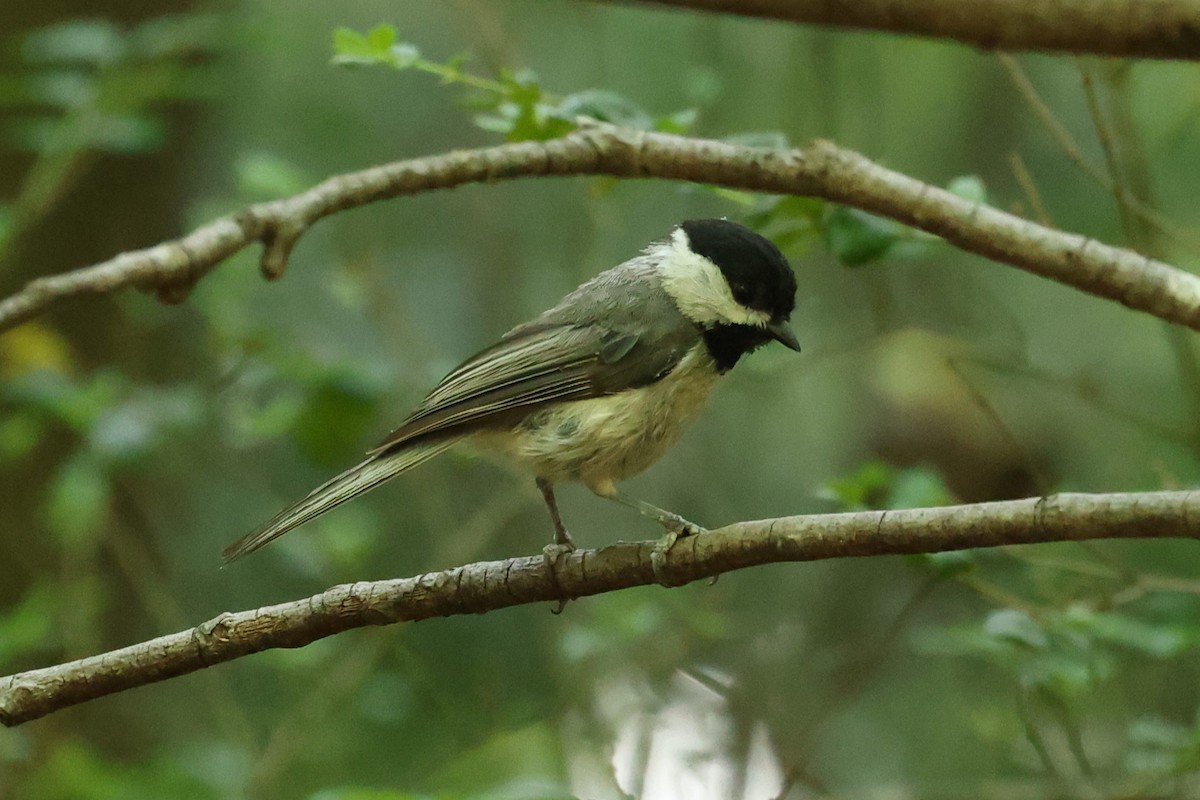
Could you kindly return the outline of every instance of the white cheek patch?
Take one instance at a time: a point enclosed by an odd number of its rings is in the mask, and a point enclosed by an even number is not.
[[[770,315],[766,312],[745,307],[736,301],[723,274],[713,262],[691,250],[684,230],[680,228],[674,231],[669,244],[660,245],[656,254],[660,260],[663,285],[683,314],[700,325],[737,324],[765,327],[770,321]]]

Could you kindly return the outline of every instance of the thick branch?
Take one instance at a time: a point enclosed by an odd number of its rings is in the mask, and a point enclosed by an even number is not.
[[[316,221],[335,212],[395,197],[478,182],[489,182],[526,176],[604,175],[628,178],[666,178],[774,193],[818,196],[892,218],[937,235],[965,249],[1200,331],[1200,278],[1129,250],[1105,245],[1082,236],[1061,232],[962,198],[883,167],[824,140],[802,149],[774,150],[596,125],[552,141],[515,143],[391,163],[329,179],[294,197],[258,204],[197,229],[182,239],[127,253],[98,265],[32,281],[25,289],[0,302],[0,332],[64,299],[78,295],[107,293],[130,287],[156,290],[164,300],[180,300],[201,276],[226,258],[257,241],[263,241],[262,272],[271,279],[281,276],[295,241]]]
[[[1141,58],[1200,59],[1200,5],[1192,0],[985,0],[858,0],[835,2],[831,0],[639,0],[679,8],[712,11],[798,22],[947,38],[986,49],[1055,51]],[[611,3],[631,0],[597,0]]]
[[[539,556],[478,563],[416,577],[336,586],[310,598],[238,613],[225,613],[197,627],[93,657],[0,678],[0,722],[10,727],[88,700],[184,674],[265,649],[298,647],[351,628],[497,610],[510,606],[588,596],[658,582],[677,585],[760,564],[854,556],[935,552],[1005,545],[1108,538],[1200,537],[1200,492],[1159,492],[1099,495],[1067,494],[1044,498],[940,508],[802,516],[740,523],[679,541],[655,567],[655,542],[622,543],[599,550],[581,550],[561,559],[552,575]]]

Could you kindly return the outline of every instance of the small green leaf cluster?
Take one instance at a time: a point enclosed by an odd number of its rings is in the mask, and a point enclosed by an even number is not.
[[[502,70],[496,78],[479,76],[464,69],[468,57],[461,54],[443,62],[426,59],[415,44],[398,40],[397,30],[391,25],[379,25],[364,34],[347,28],[338,28],[333,35],[334,64],[350,66],[384,66],[399,70],[414,70],[437,76],[444,84],[461,86],[471,91],[463,102],[477,111],[473,121],[479,128],[502,135],[509,141],[546,140],[561,137],[578,128],[581,117],[642,130],[682,133],[690,128],[696,117],[694,110],[684,110],[663,116],[654,116],[630,99],[612,90],[589,89],[562,96],[546,92],[531,69]]]
[[[760,202],[748,193],[735,193],[742,202],[756,205],[748,221],[757,229],[767,232],[784,249],[802,250],[820,241],[839,262],[848,267],[858,267],[876,263],[887,257],[913,258],[924,254],[941,239],[897,222],[859,209],[833,204],[817,198],[793,196],[776,196]],[[986,203],[986,190],[981,179],[973,175],[964,175],[951,180],[945,188],[968,202]]]
[[[1183,626],[1177,621],[1151,621],[1117,609],[1098,609],[1084,602],[1075,602],[1062,609],[1001,608],[988,613],[981,621],[958,625],[922,629],[913,640],[919,651],[927,655],[965,657],[982,660],[1011,674],[1022,689],[1044,691],[1063,702],[1079,700],[1095,693],[1116,671],[1116,658],[1122,653],[1160,660],[1177,658],[1200,647],[1200,628]]]
[[[626,96],[608,89],[586,89],[566,95],[554,95],[543,88],[534,72],[527,69],[503,69],[495,79],[465,70],[469,58],[463,53],[441,62],[425,58],[416,44],[399,40],[395,26],[381,24],[364,33],[348,28],[338,28],[333,35],[333,63],[345,66],[382,66],[401,71],[413,70],[437,76],[444,84],[462,86],[469,91],[463,102],[476,111],[473,121],[477,127],[503,136],[510,142],[559,138],[577,129],[581,119],[592,119],[634,129],[682,134],[691,130],[699,114],[695,108],[655,117]],[[940,239],[878,215],[811,197],[781,196],[765,198],[750,192],[711,187],[711,191],[744,207],[748,214],[747,224],[765,233],[790,253],[800,252],[819,241],[843,265],[854,267],[875,263],[887,257],[917,257]],[[950,181],[946,190],[970,202],[986,203],[986,189],[980,177],[965,174]],[[734,134],[725,141],[751,147],[789,148],[788,136],[776,131]]]
[[[913,648],[922,656],[964,659],[982,663],[1005,676],[1018,691],[1018,707],[1025,736],[1048,771],[1062,774],[1074,769],[1088,775],[1106,773],[1106,784],[1127,783],[1132,797],[1200,768],[1200,728],[1151,715],[1137,717],[1125,724],[1122,758],[1096,765],[1091,753],[1101,749],[1082,735],[1082,717],[1131,660],[1171,665],[1200,651],[1200,626],[1182,623],[1177,615],[1136,614],[1119,608],[1100,608],[1082,600],[1062,608],[996,608],[978,622],[922,627],[912,637]],[[1050,744],[1057,737],[1070,744],[1057,753]],[[1153,668],[1143,663],[1141,670],[1153,673]]]
[[[1129,571],[1094,548],[1066,543],[1036,551],[1058,553],[1047,560],[1034,559],[1025,548],[971,550],[912,556],[906,560],[928,577],[928,587],[951,584],[970,591],[986,604],[981,614],[967,622],[933,622],[916,628],[908,638],[912,650],[918,657],[955,660],[984,667],[1016,692],[1018,730],[981,718],[979,735],[1010,740],[1022,736],[1047,773],[1061,776],[1076,772],[1109,785],[1128,785],[1131,797],[1164,785],[1200,767],[1200,727],[1150,714],[1122,721],[1083,719],[1096,709],[1096,700],[1133,669],[1151,673],[1155,664],[1166,670],[1200,653],[1200,626],[1189,620],[1190,597],[1200,592],[1200,584],[1188,579]],[[937,471],[923,467],[903,469],[871,460],[852,473],[827,482],[821,494],[847,511],[946,505],[954,500]],[[1082,732],[1103,724],[1116,725],[1125,745],[1113,756]]]
[[[879,509],[896,509],[943,506],[952,502],[952,497],[940,475],[930,467],[898,468],[880,461],[868,461],[852,474],[831,479],[822,488],[821,495],[836,502],[845,511],[857,511]]]

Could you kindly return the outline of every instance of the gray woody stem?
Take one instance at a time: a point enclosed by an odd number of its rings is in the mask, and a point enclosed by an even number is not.
[[[315,221],[339,211],[395,197],[478,182],[489,182],[527,176],[605,175],[628,178],[666,178],[774,193],[817,196],[883,215],[935,234],[959,247],[1200,331],[1200,278],[1129,250],[1105,245],[1082,236],[1054,230],[998,210],[966,200],[883,167],[824,140],[800,149],[772,150],[594,124],[556,140],[508,144],[391,163],[329,179],[294,197],[258,204],[199,228],[182,238],[144,250],[128,252],[97,265],[32,281],[25,289],[0,302],[0,332],[30,318],[60,300],[79,295],[106,293],[130,287],[157,291],[162,300],[180,301],[195,282],[225,259],[253,243],[263,241],[262,271],[269,279],[281,276],[294,243]]]
[[[1146,58],[1200,59],[1200,5],[1193,0],[861,0],[834,2],[827,0],[639,0],[643,3],[797,22],[946,38],[987,49],[1051,51]],[[610,3],[630,0],[595,0]]]
[[[410,578],[339,585],[313,597],[249,611],[222,614],[194,628],[82,660],[0,678],[0,723],[11,727],[78,703],[194,671],[265,649],[298,647],[351,628],[489,611],[524,604],[582,597],[655,582],[655,542],[620,543],[600,550],[579,550],[559,560],[555,575],[548,572],[541,556],[476,563]],[[853,556],[924,553],[1016,544],[1109,538],[1200,537],[1200,492],[1156,492],[1097,495],[1073,494],[953,507],[803,516],[739,523],[679,541],[659,567],[658,575],[674,586],[759,564]]]

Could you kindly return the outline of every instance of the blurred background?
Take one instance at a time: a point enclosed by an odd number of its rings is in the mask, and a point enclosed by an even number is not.
[[[231,258],[174,308],[135,292],[68,303],[0,337],[0,675],[57,663],[188,627],[220,613],[308,596],[336,582],[393,577],[539,551],[551,530],[533,483],[463,455],[447,455],[220,571],[220,549],[372,447],[455,363],[688,217],[728,214],[775,238],[796,266],[801,356],[770,347],[739,365],[679,447],[626,489],[707,526],[776,515],[989,500],[1064,490],[1119,491],[1194,486],[1200,469],[1200,370],[1193,333],[953,248],[875,217],[809,200],[772,198],[657,181],[546,179],[473,186],[374,205],[325,220],[301,240],[284,280],[265,285],[253,251]],[[0,799],[139,797],[388,800],[411,797],[880,798],[1197,797],[1200,759],[1200,553],[1192,541],[1061,545],[765,567],[670,591],[649,587],[571,603],[560,617],[544,606],[347,633],[296,651],[275,651],[73,708],[0,734]],[[404,2],[61,0],[0,6],[0,291],[174,237],[212,218],[375,163],[554,133],[579,111],[634,125],[768,145],[825,137],[931,184],[1193,269],[1200,254],[1194,187],[1200,179],[1200,76],[1195,65],[987,54],[960,45],[630,6],[473,0]],[[576,541],[591,546],[661,535],[640,517],[568,486],[559,498]]]

